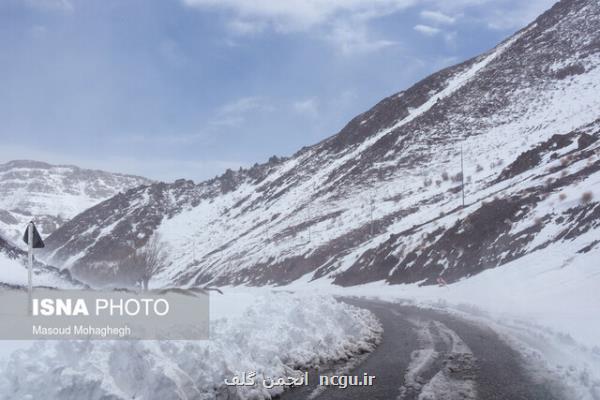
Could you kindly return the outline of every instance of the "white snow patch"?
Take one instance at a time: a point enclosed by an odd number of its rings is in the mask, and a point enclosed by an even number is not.
[[[17,351],[10,357],[0,375],[0,398],[66,400],[133,399],[213,399],[225,389],[224,380],[247,371],[256,371],[258,383],[263,379],[300,375],[300,369],[329,361],[342,359],[359,352],[371,350],[381,334],[381,326],[370,312],[336,301],[332,296],[308,296],[263,290],[233,295],[211,296],[211,318],[210,341],[106,341],[36,342],[31,348]],[[281,388],[266,389],[261,385],[237,389],[241,399],[269,399],[281,392]]]

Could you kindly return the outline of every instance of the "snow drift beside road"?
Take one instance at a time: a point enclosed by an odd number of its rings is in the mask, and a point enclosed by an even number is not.
[[[0,252],[0,285],[5,284],[15,286],[27,286],[28,276],[27,267],[22,263],[20,259],[13,259]],[[40,268],[39,266],[35,266],[33,270],[33,280],[34,286],[54,287],[68,289],[80,288],[82,286],[62,275],[60,271],[51,267]]]
[[[211,318],[211,340],[194,342],[180,341],[105,341],[37,342],[31,348],[14,353],[0,372],[0,399],[92,400],[107,399],[214,399],[220,393],[224,394],[223,380],[246,371],[257,371],[257,383],[264,377],[275,378],[300,374],[299,369],[330,361],[344,359],[353,354],[371,350],[380,337],[381,329],[379,323],[371,313],[337,301],[332,296],[306,296],[281,293],[255,294],[241,297],[211,296],[218,306],[210,308],[222,313]],[[239,399],[269,399],[280,391],[277,387],[270,390],[259,385],[240,389]],[[236,314],[231,312],[233,303],[241,300],[237,308],[241,311]]]

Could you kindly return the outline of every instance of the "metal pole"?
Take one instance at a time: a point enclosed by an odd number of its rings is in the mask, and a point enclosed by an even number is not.
[[[311,240],[311,216],[310,199],[309,202],[307,206],[308,216],[308,241],[310,244]]]
[[[465,201],[464,182],[464,171],[463,152],[463,147],[461,142],[461,170],[462,190],[462,206],[464,209],[465,205]]]
[[[28,268],[28,305],[29,315],[33,314],[32,313],[32,280],[33,258],[33,222],[28,223],[28,259],[29,263]]]
[[[371,191],[370,198],[370,236],[373,236],[373,231],[374,231],[373,227],[374,223],[374,196],[372,192]]]
[[[312,200],[312,196],[309,200],[307,207],[308,217],[308,224],[309,222],[308,229],[308,241],[310,244],[311,240],[311,230],[312,222],[311,224],[312,215],[311,208]],[[316,192],[316,187],[314,183],[313,182],[311,195],[314,196]]]

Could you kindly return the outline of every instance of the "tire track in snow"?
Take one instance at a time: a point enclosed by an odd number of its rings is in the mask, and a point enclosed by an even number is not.
[[[419,320],[411,321],[416,329],[418,338],[419,348],[411,353],[411,359],[405,375],[405,381],[404,385],[400,387],[400,394],[398,398],[400,400],[414,399],[422,391],[423,385],[427,383],[432,377],[427,378],[426,375],[434,366],[439,361],[440,353],[435,350],[435,342],[434,335],[429,325]],[[399,315],[395,311],[394,314]]]
[[[477,399],[475,384],[476,372],[475,363],[475,359],[470,349],[455,332],[439,321],[434,321],[430,323],[437,329],[438,333],[448,350],[445,355],[442,369],[424,386],[417,400],[473,400]]]
[[[411,360],[405,375],[405,383],[400,389],[399,400],[445,400],[464,399],[473,400],[477,398],[475,387],[475,360],[470,349],[455,332],[439,321],[433,320],[428,321],[418,320],[411,321],[416,328],[419,339],[420,348],[412,352]],[[402,317],[399,313],[395,312],[397,316]]]

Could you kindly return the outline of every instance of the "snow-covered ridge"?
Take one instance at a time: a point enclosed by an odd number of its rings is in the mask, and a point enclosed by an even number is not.
[[[34,217],[42,234],[49,235],[70,218],[101,201],[139,185],[152,183],[143,177],[93,170],[89,170],[67,165],[52,165],[38,161],[18,160],[0,164],[0,232],[14,240],[18,239],[24,225]]]
[[[101,272],[158,232],[171,247],[170,266],[155,281],[156,285],[240,284],[259,285],[326,279],[345,286],[380,280],[396,283],[434,283],[440,275],[450,283],[546,248],[579,237],[586,243],[568,248],[574,257],[583,249],[596,246],[591,236],[599,228],[593,218],[599,208],[597,188],[600,103],[600,53],[594,41],[600,40],[600,4],[595,1],[562,1],[523,30],[485,54],[434,74],[397,95],[391,96],[351,121],[341,132],[286,159],[277,159],[249,170],[231,171],[216,179],[196,185],[188,181],[147,186],[114,197],[74,218],[48,239],[50,260],[92,280],[103,280]],[[463,210],[460,180],[462,147],[464,164],[465,206]]]

